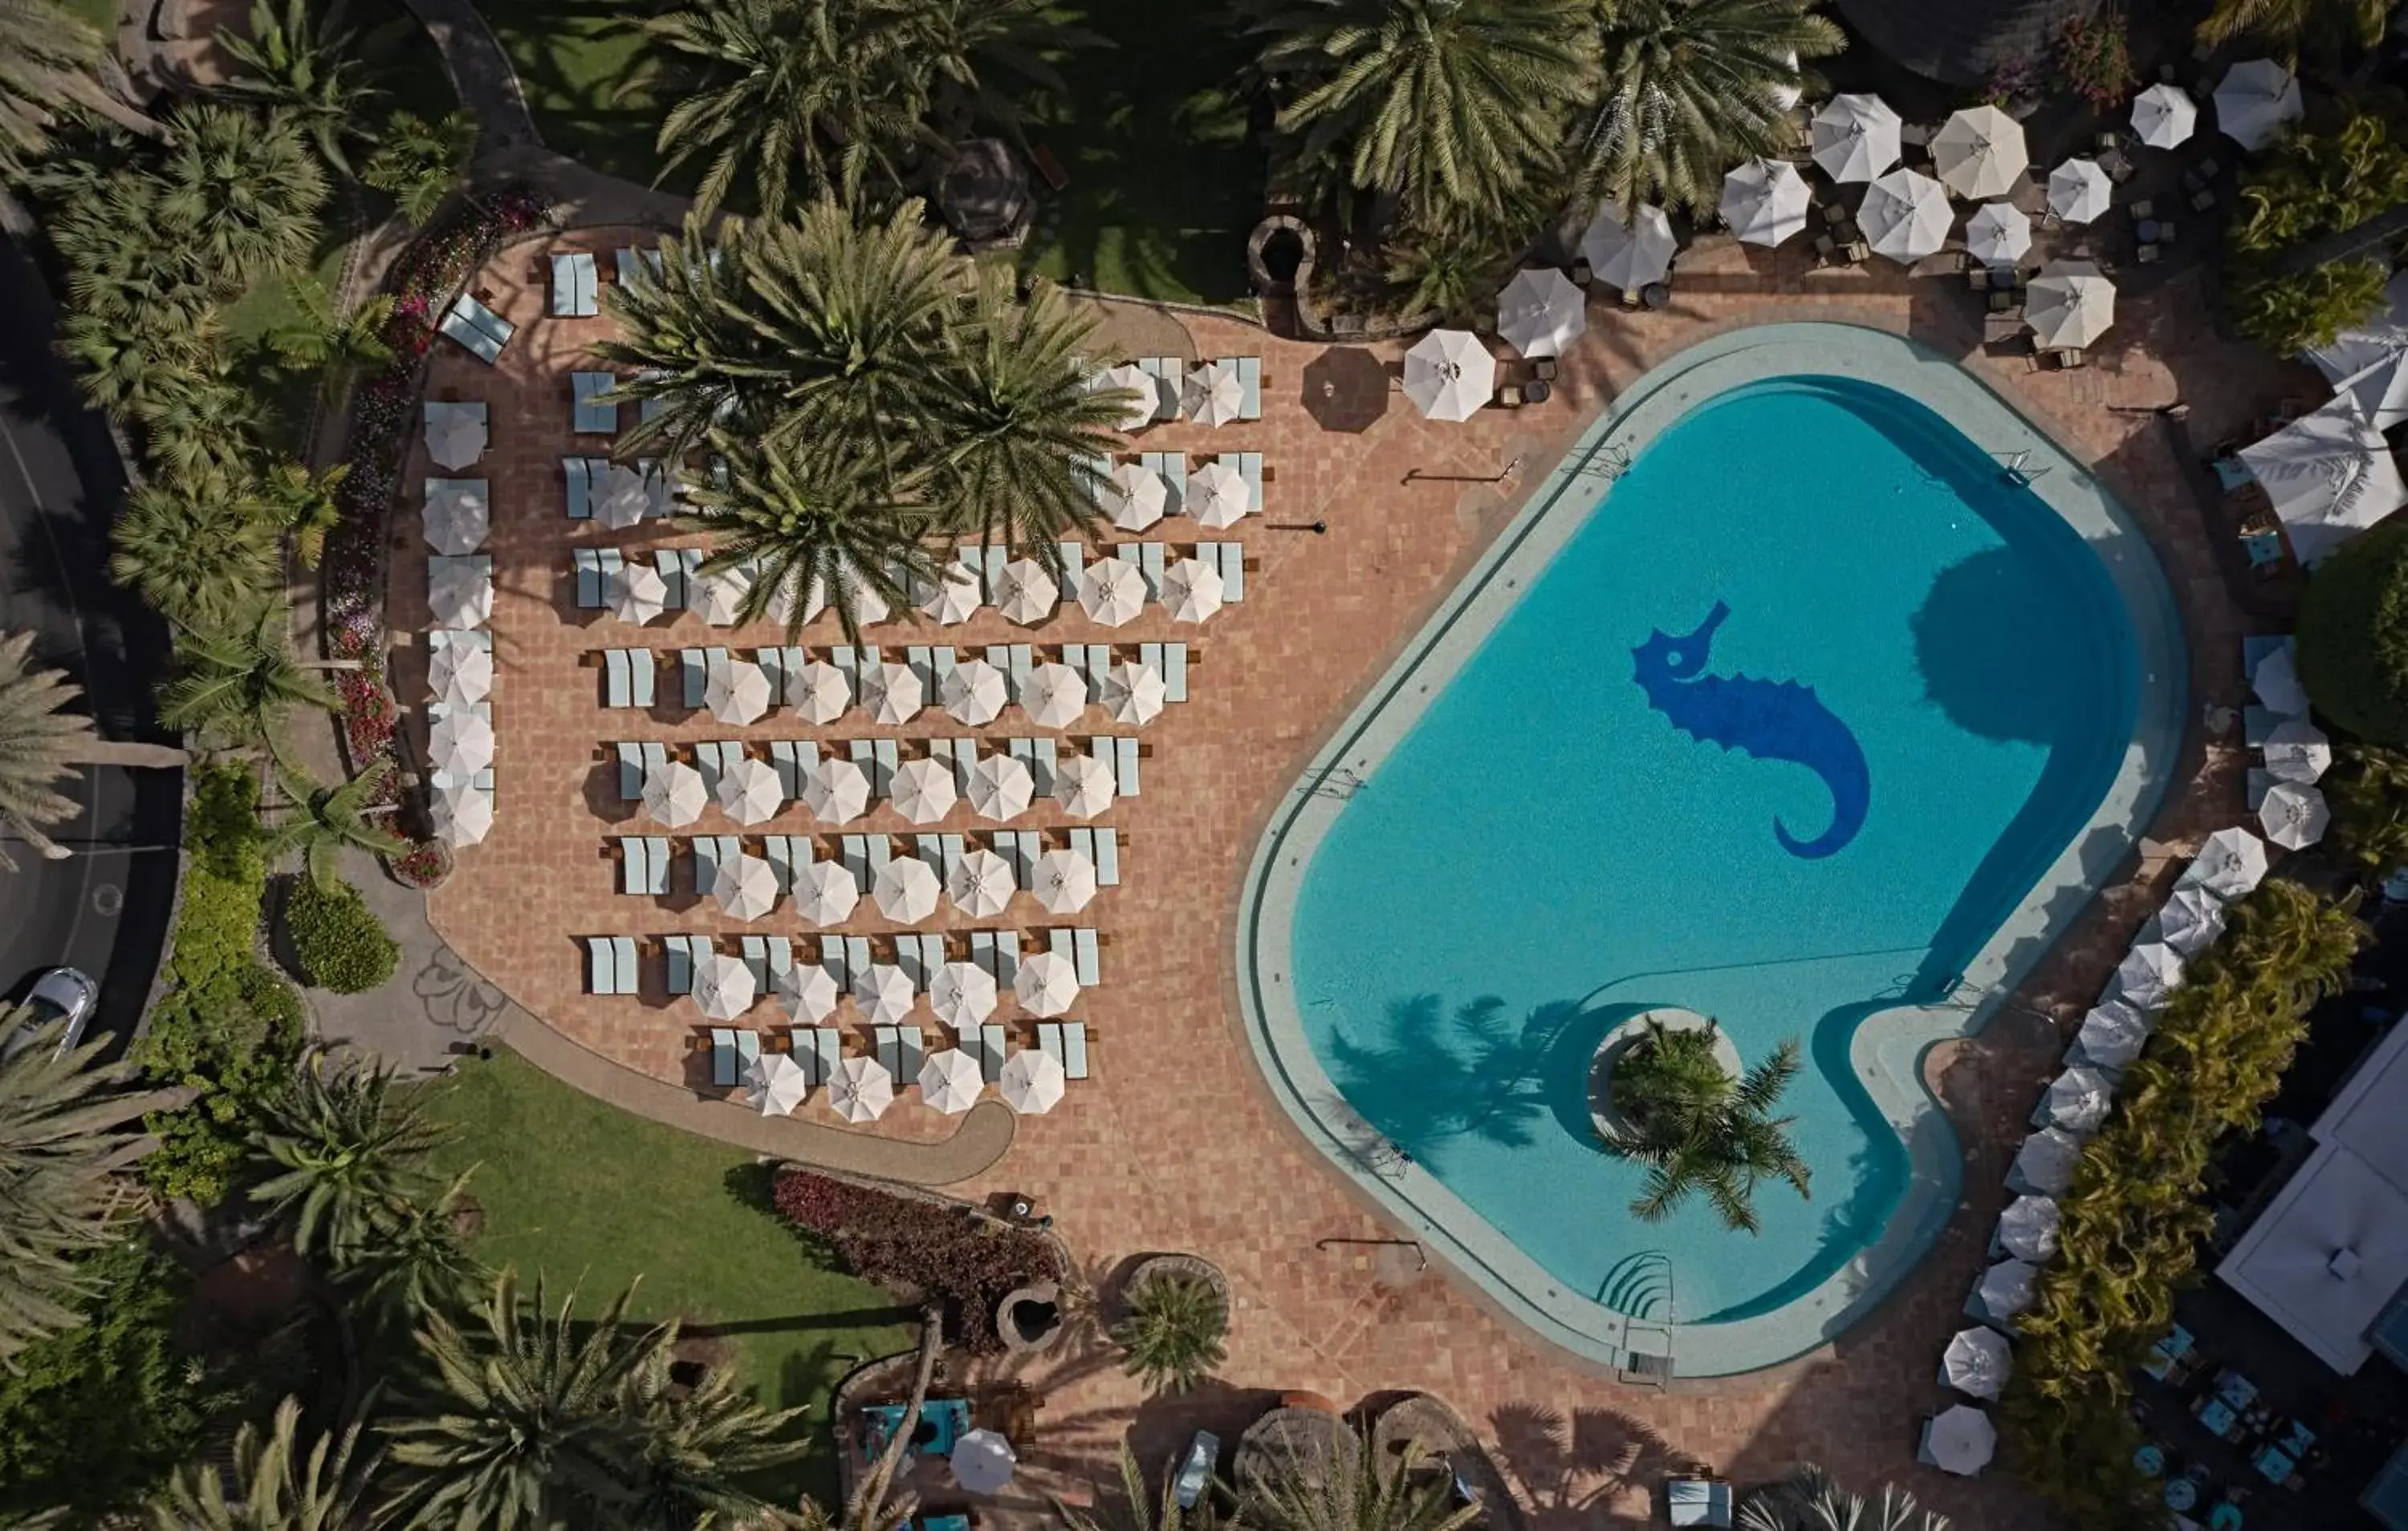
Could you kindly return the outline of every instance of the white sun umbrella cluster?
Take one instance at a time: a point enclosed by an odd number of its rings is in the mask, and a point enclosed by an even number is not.
[[[932,758],[907,760],[893,774],[887,794],[896,811],[914,824],[926,825],[940,822],[955,806],[958,796],[952,763]]]
[[[1407,351],[1404,361],[1403,393],[1427,419],[1456,422],[1467,421],[1494,397],[1496,390],[1496,361],[1477,336],[1468,331],[1440,329],[1430,332]]]
[[[1836,182],[1870,182],[1899,161],[1901,120],[1878,95],[1844,93],[1836,96],[1815,112],[1812,123],[1813,160]]]
[[[1115,723],[1139,727],[1159,716],[1167,704],[1167,682],[1160,670],[1150,665],[1135,661],[1122,661],[1107,669],[1098,686],[1096,699]]]
[[[1995,1400],[2014,1370],[2007,1338],[1990,1327],[1972,1327],[1956,1334],[1943,1353],[1941,1376],[1942,1383],[1970,1396]]]
[[[2292,550],[2302,564],[2314,565],[2408,502],[2408,489],[2386,439],[2347,395],[2342,395],[2238,452],[2239,459],[2266,492]]]
[[[1075,817],[1090,819],[1107,810],[1117,797],[1117,782],[1113,769],[1091,755],[1073,755],[1056,763],[1054,794],[1066,812]]]
[[[895,858],[880,869],[873,880],[872,896],[883,916],[898,924],[915,924],[929,918],[937,910],[942,888],[937,875],[924,861],[910,856]]]
[[[2276,725],[2267,737],[2261,750],[2267,771],[2279,780],[2307,784],[2317,782],[2333,763],[2333,752],[2329,737],[2305,717],[2290,717]]]
[[[796,916],[804,923],[820,928],[840,924],[852,917],[861,896],[858,882],[850,869],[838,861],[814,861],[797,873],[793,893]]]
[[[970,772],[967,796],[974,813],[983,819],[1000,822],[1016,818],[1026,811],[1036,797],[1034,775],[1024,762],[1007,754],[996,753],[980,759]]]
[[[2196,130],[2197,107],[2191,97],[2178,86],[2167,82],[2145,89],[2135,98],[2130,114],[2130,125],[2142,142],[2151,148],[2172,149],[2186,141]]]
[[[1100,503],[1118,529],[1142,532],[1158,522],[1169,508],[1168,481],[1159,469],[1141,463],[1120,463],[1110,468],[1101,490]]]
[[[1992,268],[2012,267],[2031,248],[2031,227],[2029,216],[2008,201],[1984,204],[1968,221],[1965,233],[1969,256]]]
[[[437,553],[466,554],[477,551],[484,543],[491,528],[487,480],[429,478],[424,480],[421,524],[427,543]]]
[[[968,1111],[979,1101],[985,1082],[978,1062],[958,1049],[947,1049],[929,1053],[924,1060],[917,1080],[924,1104],[943,1114],[958,1114]]]
[[[1031,1115],[1046,1113],[1061,1101],[1065,1094],[1066,1077],[1060,1061],[1044,1052],[1025,1048],[1013,1052],[1004,1065],[998,1081],[998,1091],[1005,1103],[1020,1114]]]
[[[1718,209],[1721,219],[1742,243],[1774,248],[1805,230],[1811,200],[1810,189],[1795,165],[1785,161],[1758,158],[1745,163],[1726,174]]]
[[[775,874],[766,860],[746,853],[720,863],[710,887],[710,895],[731,918],[747,921],[763,920],[774,906],[778,891]]]
[[[1583,257],[1589,263],[1595,279],[1623,292],[1635,291],[1666,279],[1678,247],[1665,209],[1656,205],[1640,205],[1627,221],[1618,207],[1610,201],[1598,210],[1583,236],[1580,248]]]
[[[1983,105],[1955,111],[1932,137],[1928,147],[1941,181],[1956,195],[1971,202],[2008,194],[2030,161],[2022,126],[1996,106]]]
[[[1089,620],[1107,627],[1123,626],[1141,613],[1147,598],[1147,587],[1141,569],[1128,558],[1114,556],[1087,563],[1079,575],[1077,599]]]
[[[2068,1063],[2078,1062],[2113,1071],[2124,1069],[2139,1057],[2154,1026],[2150,1016],[2120,999],[2109,999],[2093,1008],[2086,1014],[2066,1055]]]
[[[697,821],[710,798],[698,769],[681,761],[669,760],[647,771],[640,791],[640,801],[644,813],[666,827],[681,827]]]
[[[482,842],[494,825],[494,794],[462,780],[437,790],[430,798],[429,812],[436,837],[454,848]]]
[[[925,705],[925,687],[918,673],[905,663],[886,661],[864,667],[859,686],[860,701],[876,723],[892,726],[907,723],[923,710]]]
[[[834,722],[853,704],[852,683],[843,671],[825,660],[809,660],[801,666],[787,673],[787,694],[790,706],[805,721],[815,724]]]
[[[750,1009],[757,997],[757,989],[750,968],[739,957],[715,952],[695,963],[690,997],[705,1018],[716,1021],[734,1021]]]
[[[842,1120],[857,1124],[877,1120],[892,1105],[894,1081],[888,1070],[874,1056],[859,1055],[842,1059],[828,1080],[828,1104]]]
[[[1498,336],[1524,357],[1557,357],[1586,329],[1585,293],[1561,270],[1549,267],[1518,271],[1499,295],[1497,326]]]
[[[2259,809],[2259,821],[2269,840],[2288,850],[2300,850],[2322,840],[2330,824],[2330,811],[2320,789],[2294,781],[2278,781],[2267,791]]]
[[[2236,827],[2217,831],[2209,837],[2199,854],[2178,881],[2177,887],[2199,887],[2229,904],[2255,890],[2267,875],[2271,864],[2264,842],[2249,830]]]
[[[1900,168],[1881,176],[1870,184],[1858,210],[1858,221],[1872,251],[1905,265],[1937,253],[1944,246],[1953,227],[1955,214],[1942,183],[1913,170]]]
[[[1090,703],[1089,684],[1085,676],[1058,662],[1046,662],[1031,667],[1022,683],[1018,704],[1034,723],[1046,727],[1067,727],[1077,722]]]
[[[463,709],[447,711],[431,724],[428,735],[428,760],[435,770],[457,777],[470,777],[491,766],[494,756],[495,740],[491,723],[479,713]]]
[[[591,509],[595,522],[605,529],[624,530],[638,526],[650,508],[651,493],[642,472],[627,464],[612,464],[592,495]]]
[[[614,618],[625,623],[640,625],[659,618],[666,610],[667,590],[666,579],[653,565],[627,561],[611,573],[608,594]]]
[[[2163,940],[2136,942],[2114,971],[2114,994],[2141,1011],[2153,1012],[2161,1009],[2183,980],[2184,960],[2180,953]]]
[[[428,598],[432,625],[445,628],[480,628],[490,622],[494,596],[491,556],[478,555],[433,555],[428,558]]]
[[[2226,924],[2226,905],[2201,887],[2178,887],[2154,917],[2146,930],[2187,960],[2198,955],[2219,937]]]
[[[791,1020],[806,1024],[818,1024],[834,1012],[840,997],[835,980],[825,968],[816,964],[794,963],[774,975],[773,988],[779,1005]]]
[[[971,658],[959,663],[942,678],[939,687],[939,700],[947,715],[967,726],[980,727],[995,722],[1009,703],[1009,688],[1003,672],[984,658]]]
[[[1130,395],[1116,424],[1125,433],[1137,431],[1153,421],[1160,404],[1160,385],[1158,380],[1133,364],[1122,364],[1104,370],[1091,378],[1089,386],[1094,391],[1121,389]]]
[[[929,1005],[939,1021],[957,1032],[983,1023],[995,1013],[1000,997],[994,975],[971,962],[952,962],[941,966],[929,983]]]
[[[1997,1226],[1997,1242],[2006,1252],[2035,1265],[2044,1265],[2057,1254],[2060,1212],[2056,1201],[2046,1196],[2026,1195],[2015,1197],[2001,1212]]]
[[[748,825],[763,823],[777,815],[784,802],[782,788],[776,769],[765,761],[745,756],[724,769],[714,793],[723,810],[732,821]]]
[[[466,641],[467,632],[457,632],[454,638],[432,649],[429,663],[429,689],[434,699],[454,708],[466,708],[488,698],[494,676],[491,651],[480,644]]]
[[[1187,371],[1182,385],[1182,408],[1187,419],[1209,426],[1223,426],[1243,418],[1244,385],[1235,358],[1223,358]]]
[[[857,763],[837,755],[822,758],[805,772],[801,784],[802,801],[814,818],[833,825],[853,822],[867,811],[870,790],[867,776]]]
[[[1200,623],[1218,612],[1225,602],[1225,580],[1218,567],[1190,556],[1172,563],[1164,573],[1160,587],[1160,599],[1174,622]]]
[[[1008,562],[996,585],[996,605],[1006,620],[1019,625],[1033,625],[1052,616],[1061,601],[1060,587],[1051,573],[1036,560],[1024,557]]]
[[[2047,1087],[2038,1114],[2051,1126],[2078,1138],[2095,1134],[2105,1122],[2114,1103],[2114,1084],[2103,1072],[2096,1068],[2079,1066],[2066,1069]]]
[[[770,689],[767,675],[756,662],[730,657],[712,661],[706,674],[705,708],[716,719],[734,726],[754,723],[769,709]]]
[[[2233,63],[2217,86],[2212,97],[2218,131],[2239,143],[2243,150],[2253,151],[2264,146],[2286,125],[2300,119],[2305,112],[2300,86],[2295,75],[2272,59],[2258,59]]]
[[[745,1070],[740,1080],[751,1104],[765,1117],[789,1114],[810,1095],[810,1083],[809,1073],[788,1053],[777,1052],[761,1054]]]
[[[2009,1185],[2020,1193],[2061,1195],[2071,1184],[2082,1152],[2082,1139],[2069,1129],[2050,1124],[2029,1134],[2019,1148],[2009,1176]]]
[[[455,471],[466,469],[474,464],[489,444],[487,404],[480,401],[454,401],[428,400],[423,405],[423,430],[429,457],[439,466]]]
[[[1096,863],[1085,852],[1069,849],[1054,849],[1041,853],[1031,866],[1029,889],[1043,908],[1054,914],[1069,914],[1081,911],[1095,898],[1097,889]]]
[[[2047,205],[2050,212],[2064,223],[2086,224],[2104,215],[2111,206],[2113,183],[2103,167],[2092,159],[2077,157],[2068,160],[2051,171],[2047,190]]]
[[[2028,285],[2025,321],[2034,335],[2036,345],[2044,349],[2085,348],[2094,344],[2114,322],[2115,287],[2091,261],[2054,261]]]
[[[1245,479],[1234,465],[1216,459],[1202,465],[1189,474],[1184,498],[1184,511],[1205,528],[1225,529],[1234,525],[1252,510],[1252,494]]]
[[[1926,1423],[1919,1448],[1919,1456],[1940,1469],[1958,1476],[1975,1476],[1990,1462],[1995,1453],[1997,1438],[1995,1427],[1985,1411],[1969,1405],[1956,1405]]]
[[[2013,1256],[1992,1264],[1979,1279],[1967,1307],[1991,1324],[2011,1326],[2014,1317],[2028,1309],[2036,1298],[2038,1269],[2032,1263]]]
[[[941,625],[954,625],[970,620],[982,606],[983,594],[979,574],[966,565],[955,563],[945,567],[916,606],[918,610]]]
[[[967,851],[953,866],[947,879],[947,895],[961,912],[971,919],[990,919],[1001,915],[1018,889],[1010,863],[991,850],[976,849]]]

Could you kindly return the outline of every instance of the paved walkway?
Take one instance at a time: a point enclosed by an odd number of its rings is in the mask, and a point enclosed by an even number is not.
[[[480,126],[480,153],[495,153],[525,145],[541,146],[541,138],[526,106],[523,93],[505,50],[471,0],[402,0],[408,9],[417,16],[440,53],[455,92]]]

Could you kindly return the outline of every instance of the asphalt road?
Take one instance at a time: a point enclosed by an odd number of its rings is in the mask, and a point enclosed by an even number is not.
[[[51,347],[55,317],[46,291],[22,249],[0,238],[0,631],[36,631],[36,653],[78,680],[105,737],[162,743],[151,696],[169,652],[167,631],[155,614],[108,582],[105,568],[108,528],[124,489],[122,468],[101,420],[82,406]],[[98,1025],[125,1040],[140,1018],[171,915],[180,811],[179,772],[87,766],[65,790],[84,806],[82,815],[51,832],[73,855],[47,862],[21,844],[4,846],[19,869],[0,874],[0,995],[19,999],[40,970],[65,963],[102,980]]]

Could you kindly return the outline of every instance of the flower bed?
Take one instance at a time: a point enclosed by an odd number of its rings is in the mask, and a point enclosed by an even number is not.
[[[394,357],[385,369],[363,381],[354,393],[347,474],[338,493],[342,519],[327,536],[322,564],[322,595],[329,657],[362,661],[362,669],[338,673],[335,681],[342,702],[342,736],[353,771],[363,772],[392,752],[399,708],[385,680],[384,578],[383,538],[408,451],[422,368],[443,312],[465,281],[506,239],[538,226],[549,209],[545,202],[526,188],[513,188],[488,199],[465,201],[452,216],[425,231],[397,259],[384,284],[396,301],[382,336]],[[449,869],[449,855],[427,855],[423,844],[400,860],[436,881]]]

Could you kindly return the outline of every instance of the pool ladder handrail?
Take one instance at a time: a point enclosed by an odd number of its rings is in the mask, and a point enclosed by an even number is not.
[[[1677,1310],[1673,1266],[1669,1254],[1660,1250],[1644,1250],[1627,1257],[1611,1267],[1598,1290],[1598,1301],[1625,1315],[1624,1340],[1616,1368],[1618,1379],[1627,1383],[1665,1387],[1674,1375],[1670,1324]],[[1658,1341],[1656,1348],[1645,1348],[1634,1342],[1643,1336]],[[1664,1319],[1656,1322],[1659,1304]]]

